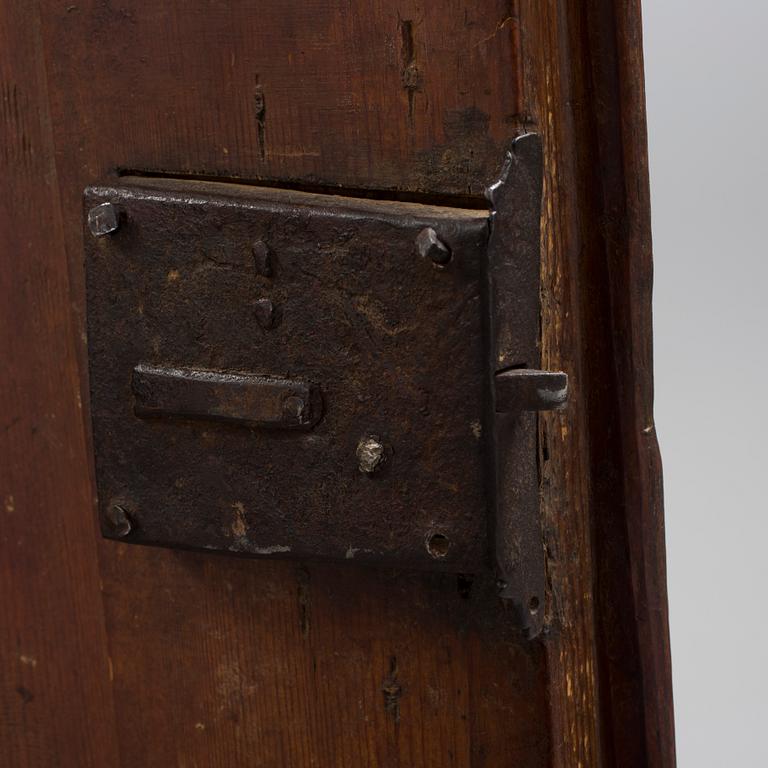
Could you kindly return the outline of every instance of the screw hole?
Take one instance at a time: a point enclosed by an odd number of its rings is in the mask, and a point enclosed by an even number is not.
[[[450,540],[444,534],[437,533],[430,536],[427,541],[427,550],[432,557],[438,559],[446,556],[450,547]]]
[[[466,574],[457,574],[457,592],[462,599],[471,599],[471,592],[475,576]]]
[[[531,614],[535,614],[539,611],[540,603],[539,598],[536,596],[531,596],[529,603],[529,610]]]

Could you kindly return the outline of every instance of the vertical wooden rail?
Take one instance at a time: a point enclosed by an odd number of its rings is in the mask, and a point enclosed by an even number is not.
[[[640,1],[594,0],[580,5],[563,2],[527,3],[520,4],[529,117],[546,138],[545,204],[543,213],[542,336],[544,365],[571,373],[571,402],[567,423],[561,414],[544,416],[541,433],[545,527],[550,569],[553,630],[548,642],[549,692],[554,766],[606,765],[669,768],[675,764],[660,465],[652,415],[651,254]]]
[[[75,363],[61,212],[55,167],[39,14],[35,3],[8,0],[0,5],[0,330],[0,765],[15,768],[54,766],[118,766],[105,631],[95,551],[95,524],[89,513],[91,501],[80,412],[78,371]]]

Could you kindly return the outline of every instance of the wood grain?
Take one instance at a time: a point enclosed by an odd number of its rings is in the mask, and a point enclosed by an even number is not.
[[[32,766],[99,766],[118,765],[105,633],[94,548],[95,530],[79,404],[79,383],[73,349],[65,256],[38,16],[27,3],[10,1],[0,5],[0,176],[4,182],[0,200],[0,564],[0,764],[13,768]]]
[[[543,419],[545,535],[549,551],[554,629],[548,650],[554,764],[563,765],[673,766],[675,762],[660,465],[652,417],[651,285],[652,277],[640,11],[639,1],[592,0],[582,4],[556,2],[520,6],[529,74],[526,80],[531,112],[545,135],[547,164],[543,235],[543,357],[551,365],[571,372],[572,396],[568,420],[553,415]]]
[[[546,643],[548,688],[553,766],[562,767],[611,765],[602,759],[598,648],[594,594],[593,508],[590,495],[589,450],[584,372],[581,298],[583,239],[579,230],[582,202],[575,192],[579,187],[576,153],[579,143],[572,108],[580,63],[567,8],[556,0],[544,3],[520,3],[521,26],[524,30],[526,109],[545,138],[544,202],[542,208],[542,363],[545,368],[565,370],[569,375],[569,404],[566,411],[543,414],[540,419],[540,455],[543,529],[548,558],[550,633]]]

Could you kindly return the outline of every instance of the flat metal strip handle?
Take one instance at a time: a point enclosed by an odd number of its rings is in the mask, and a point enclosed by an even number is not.
[[[317,384],[270,376],[191,369],[161,367],[139,364],[133,369],[132,382],[135,414],[140,417],[173,417],[244,423],[248,426],[287,429],[309,429],[317,423],[322,415],[323,406],[320,388]]]

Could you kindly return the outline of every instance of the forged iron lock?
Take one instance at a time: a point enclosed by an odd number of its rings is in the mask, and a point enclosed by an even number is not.
[[[499,181],[488,190],[489,210],[346,197],[232,184],[162,178],[122,177],[117,185],[92,187],[85,191],[88,338],[92,421],[99,509],[104,535],[137,543],[232,552],[252,556],[320,557],[406,568],[434,568],[470,574],[495,563],[502,597],[511,601],[530,636],[540,632],[545,583],[536,446],[536,411],[564,404],[566,375],[539,371],[539,229],[542,163],[540,139],[531,133],[516,140]]]

